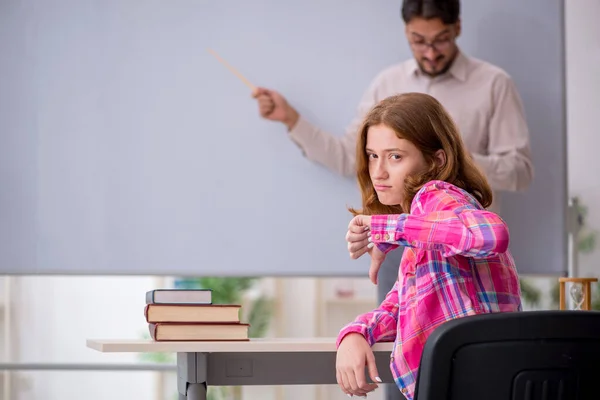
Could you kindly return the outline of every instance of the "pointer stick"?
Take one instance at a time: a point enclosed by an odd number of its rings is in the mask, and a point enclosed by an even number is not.
[[[226,67],[235,75],[245,84],[253,91],[257,88],[247,79],[239,72],[222,58],[214,51],[212,49],[208,49],[209,52],[219,61]]]

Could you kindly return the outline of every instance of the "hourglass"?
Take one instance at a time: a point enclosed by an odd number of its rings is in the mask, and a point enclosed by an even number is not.
[[[570,283],[569,293],[569,297],[572,301],[574,311],[575,310],[590,310],[591,306],[591,283],[599,280],[596,278],[564,278],[559,278],[560,290],[560,294],[559,298],[560,302],[560,310],[566,310],[566,288],[565,290],[566,283]]]

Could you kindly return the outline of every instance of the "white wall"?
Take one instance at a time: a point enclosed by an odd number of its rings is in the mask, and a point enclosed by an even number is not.
[[[598,111],[600,107],[600,27],[597,19],[600,14],[600,0],[566,0],[565,11],[566,15],[567,97],[569,187],[571,196],[579,196],[584,205],[588,206],[589,212],[587,223],[591,229],[600,230],[600,180],[597,172],[600,168],[600,125],[598,121]],[[600,270],[598,260],[600,245],[592,254],[582,255],[579,263],[581,276],[599,276]]]

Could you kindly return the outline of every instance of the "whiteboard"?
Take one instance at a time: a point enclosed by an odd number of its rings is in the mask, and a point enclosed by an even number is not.
[[[61,0],[31,1],[5,0],[0,6],[1,77],[0,106],[0,273],[29,274],[315,276],[366,275],[368,260],[350,261],[343,235],[351,217],[346,206],[361,206],[357,184],[305,159],[280,124],[261,120],[248,89],[205,50],[212,47],[254,83],[279,90],[308,120],[333,133],[342,134],[368,84],[381,69],[410,57],[403,30],[398,1],[328,0],[285,1],[113,0]],[[531,131],[536,177],[529,192],[503,196],[502,206],[512,234],[512,250],[522,272],[557,274],[566,270],[566,177],[562,0],[471,0],[463,2],[463,34],[458,41],[465,53],[495,62],[514,77],[523,98]]]

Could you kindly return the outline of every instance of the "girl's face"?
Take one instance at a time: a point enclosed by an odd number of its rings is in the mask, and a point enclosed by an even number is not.
[[[370,177],[380,203],[384,205],[393,206],[402,204],[404,196],[404,181],[407,176],[413,175],[428,170],[428,165],[421,151],[408,140],[399,138],[394,130],[382,124],[369,127],[367,132],[366,149]]]

